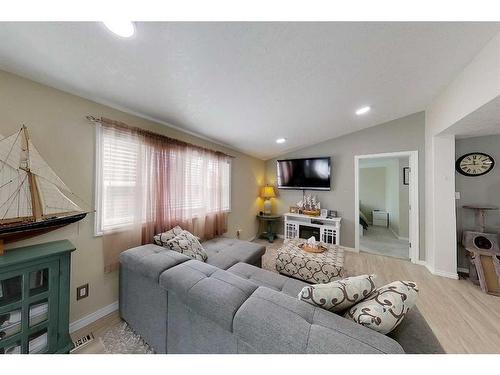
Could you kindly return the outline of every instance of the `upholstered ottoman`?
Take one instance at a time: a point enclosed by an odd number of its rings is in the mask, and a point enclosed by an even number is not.
[[[306,241],[302,239],[285,240],[283,246],[277,251],[276,270],[282,274],[303,280],[312,283],[327,283],[345,277],[344,264],[344,247],[337,245],[326,245],[327,249],[324,253],[310,253],[301,249],[298,245]]]

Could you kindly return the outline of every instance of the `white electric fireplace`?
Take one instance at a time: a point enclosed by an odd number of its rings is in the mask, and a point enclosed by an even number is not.
[[[325,243],[339,245],[340,243],[340,236],[341,218],[312,217],[307,215],[292,213],[286,213],[284,216],[284,235],[286,239],[301,238],[307,239],[313,236],[318,240]]]

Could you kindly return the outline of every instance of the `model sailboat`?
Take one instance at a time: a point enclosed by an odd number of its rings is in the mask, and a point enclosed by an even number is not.
[[[22,239],[41,234],[80,220],[87,216],[85,212],[66,195],[72,192],[42,158],[29,138],[27,129],[24,125],[18,132],[0,140],[0,255],[3,254],[3,243]]]

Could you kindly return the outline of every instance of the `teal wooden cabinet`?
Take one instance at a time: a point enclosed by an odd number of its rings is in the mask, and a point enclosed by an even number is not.
[[[67,353],[73,347],[69,333],[69,305],[71,252],[76,249],[71,242],[64,240],[10,250],[0,257],[0,354],[39,353]]]

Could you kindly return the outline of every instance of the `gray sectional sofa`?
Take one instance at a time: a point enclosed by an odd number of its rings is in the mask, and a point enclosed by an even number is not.
[[[204,263],[156,245],[145,245],[122,252],[120,259],[120,315],[157,353],[404,353],[403,349],[397,340],[356,324],[342,317],[298,300],[297,295],[306,283],[258,268],[266,248],[255,243],[223,238],[202,243],[208,254],[208,261]],[[401,341],[406,345],[413,346],[420,341],[428,341],[428,335],[422,336],[420,323],[409,327],[421,336]],[[435,353],[441,346],[433,342],[428,349]]]

